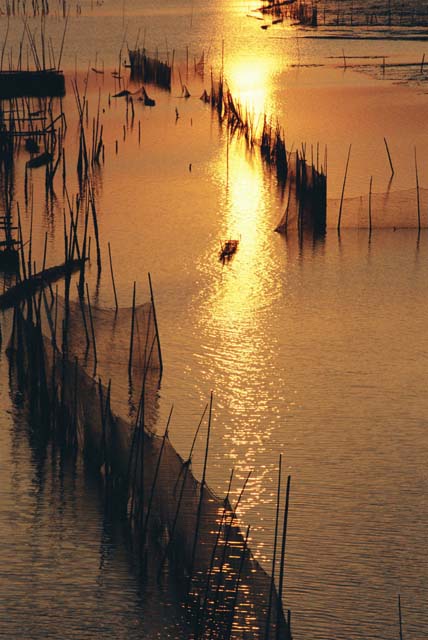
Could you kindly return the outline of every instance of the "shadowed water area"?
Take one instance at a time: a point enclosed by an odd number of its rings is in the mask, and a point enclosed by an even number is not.
[[[102,6],[82,4],[82,16],[70,15],[63,56],[67,93],[62,103],[69,124],[66,136],[67,186],[71,198],[76,193],[77,113],[71,84],[75,67],[82,92],[88,67],[104,68],[104,75],[88,72],[89,130],[99,102],[106,155],[95,180],[103,271],[97,287],[94,252],[87,273],[95,305],[114,308],[106,244],[110,241],[120,307],[130,308],[135,279],[139,304],[149,299],[145,273],[152,272],[164,363],[156,430],[162,434],[173,402],[170,441],[185,460],[209,392],[214,389],[214,411],[207,477],[210,488],[223,497],[232,468],[236,469],[231,495],[235,501],[249,470],[253,470],[238,512],[243,526],[251,525],[249,546],[266,571],[271,569],[278,458],[281,451],[285,473],[292,475],[284,602],[292,613],[295,639],[398,638],[397,593],[401,594],[405,638],[422,638],[426,632],[428,584],[425,545],[427,523],[427,423],[426,368],[428,353],[426,293],[428,280],[427,193],[426,67],[420,67],[426,42],[426,3],[412,3],[407,19],[384,26],[334,24],[334,6],[315,31],[286,22],[261,30],[261,22],[246,15],[260,3],[144,5],[106,2]],[[12,314],[0,315],[3,339],[0,358],[0,634],[8,638],[185,637],[174,594],[141,581],[127,541],[125,524],[106,508],[102,483],[85,473],[82,462],[65,461],[28,421],[22,401],[9,380],[6,350]],[[275,177],[238,136],[233,138],[199,97],[219,72],[223,51],[226,82],[257,123],[263,113],[278,116],[289,150],[307,142],[307,156],[328,153],[327,236],[318,238],[291,227],[287,236],[273,233],[288,202]],[[124,99],[110,97],[124,88],[137,92],[141,84],[129,84],[127,68],[121,85],[112,77],[123,42],[133,46],[138,38],[153,53],[176,59],[171,93],[146,85],[157,106],[150,110],[134,99],[135,117]],[[34,199],[33,258],[41,265],[46,233],[48,266],[63,260],[63,208],[67,206],[58,173],[54,200],[45,200],[43,169],[31,172]],[[31,206],[24,204],[25,153],[21,149],[15,163],[14,202],[20,201],[25,239],[29,236]],[[240,239],[238,251],[228,265],[218,261],[219,244],[230,238]],[[353,143],[344,198],[341,235],[335,232],[349,144]],[[58,50],[65,22],[52,14],[45,26]],[[199,479],[203,473],[204,439],[196,445],[192,468]],[[15,52],[22,32],[22,22],[11,18],[9,41]],[[417,230],[418,195],[415,185],[415,146],[417,154],[422,231]],[[372,234],[368,233],[369,184],[372,176]],[[388,140],[395,171],[393,181],[383,138]],[[204,78],[193,69],[205,51]],[[182,82],[190,89],[190,99],[182,98]],[[121,379],[119,387],[125,397],[127,383]]]

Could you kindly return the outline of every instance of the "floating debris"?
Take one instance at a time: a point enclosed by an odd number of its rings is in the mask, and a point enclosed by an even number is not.
[[[131,94],[132,93],[128,90],[123,90],[119,92],[113,95],[112,94],[112,98],[117,98],[130,96]]]
[[[154,99],[150,98],[147,93],[145,88],[143,86],[142,91],[142,99],[144,103],[145,106],[153,107],[156,103]]]

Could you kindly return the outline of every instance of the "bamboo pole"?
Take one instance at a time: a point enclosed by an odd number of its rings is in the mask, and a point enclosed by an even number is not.
[[[418,227],[418,231],[420,232],[421,226],[420,203],[419,180],[418,173],[417,156],[416,147],[414,149],[415,171],[416,184],[417,206]]]
[[[344,195],[347,176],[352,145],[350,144],[348,152],[343,183],[340,203],[338,219],[337,228],[338,233],[340,234],[341,221]]]
[[[147,508],[147,511],[144,523],[141,540],[143,549],[144,549],[145,545],[150,515],[158,477],[159,473],[162,456],[165,445],[168,435],[169,427],[173,411],[173,406],[172,406],[169,414],[165,431],[162,441],[153,480]]]
[[[45,233],[44,245],[43,258],[42,267],[42,271],[44,271],[46,267],[46,263],[47,247],[47,243],[48,235],[46,231]]]
[[[245,480],[242,488],[233,509],[224,539],[223,551],[219,566],[216,570],[217,581],[213,608],[211,612],[211,623],[209,639],[216,637],[214,628],[215,620],[215,615],[217,610],[220,591],[223,575],[223,569],[226,562],[226,555],[232,530],[233,523],[236,517],[237,510],[252,472],[252,470],[250,470]]]
[[[248,542],[250,530],[250,524],[247,529],[244,541],[243,546],[237,577],[232,606],[230,616],[229,626],[227,634],[227,640],[230,640],[232,632],[233,627],[233,623],[235,611],[237,605],[238,595],[242,572],[244,564],[248,546]]]
[[[202,476],[198,506],[196,520],[196,524],[193,541],[187,591],[189,597],[190,593],[191,582],[192,583],[198,538],[199,534],[200,522],[202,515],[202,506],[206,480],[206,474],[208,458],[211,429],[213,395],[212,391],[210,397],[207,434],[206,443]]]
[[[384,142],[388,158],[391,170],[391,177],[395,176],[394,175],[394,169],[390,153],[387,141],[385,137],[384,138]]]
[[[282,537],[280,568],[278,592],[277,620],[276,623],[276,640],[280,640],[280,614],[282,606],[283,587],[284,575],[285,554],[286,550],[287,523],[288,519],[290,486],[291,482],[291,476],[288,476],[287,481],[286,496],[284,514]]]
[[[163,365],[161,347],[160,342],[159,331],[156,312],[152,282],[150,273],[148,273],[149,286],[152,306],[153,312],[153,316],[156,333],[157,339],[158,353],[160,369],[160,378],[162,377],[163,369]]]
[[[88,307],[89,315],[93,346],[94,354],[94,374],[95,376],[97,362],[97,358],[96,341],[94,328],[92,312],[89,293],[89,288],[87,282],[86,284],[87,301]]]
[[[109,256],[110,268],[112,283],[115,301],[115,303],[116,313],[118,310],[118,304],[117,295],[114,277],[112,261],[111,250],[110,242],[108,242],[108,248]]]
[[[275,583],[276,554],[277,550],[277,543],[279,519],[281,484],[282,460],[282,454],[280,454],[279,459],[278,475],[277,496],[274,537],[274,547],[272,560],[271,577],[271,582],[269,594],[267,618],[266,619],[265,640],[269,640],[270,632],[270,624],[273,594]]]
[[[371,235],[372,227],[372,188],[373,176],[370,177],[369,193],[368,208],[369,228],[369,235]]]
[[[131,328],[130,345],[129,349],[128,370],[128,374],[131,379],[132,373],[133,349],[134,334],[135,324],[135,315],[136,293],[136,283],[134,280],[133,291],[132,307],[131,324]]]
[[[76,283],[77,290],[78,294],[79,304],[81,311],[82,319],[85,333],[86,343],[86,348],[88,351],[90,344],[90,340],[87,325],[84,307],[83,302],[83,296],[80,289],[78,284]]]
[[[403,640],[403,635],[402,618],[401,599],[400,594],[398,594],[398,604],[399,624],[399,630],[400,640]]]
[[[169,550],[173,542],[183,496],[187,477],[190,469],[194,447],[205,415],[208,408],[208,403],[205,407],[197,427],[192,443],[188,458],[185,463],[185,468],[178,501],[172,525],[170,530],[169,539],[160,564],[158,574],[158,579],[159,579],[161,572]],[[181,474],[181,469],[174,488],[174,495],[175,495],[179,479]]]

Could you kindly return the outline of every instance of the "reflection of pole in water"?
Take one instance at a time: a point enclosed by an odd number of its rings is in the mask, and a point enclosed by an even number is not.
[[[418,228],[419,233],[421,228],[420,209],[420,202],[419,183],[418,170],[416,145],[414,149],[415,169],[416,186],[417,206]]]
[[[228,190],[229,182],[229,128],[227,125],[226,130],[226,170],[227,168],[226,175],[226,186]]]
[[[398,603],[399,623],[399,628],[400,640],[403,640],[402,621],[401,599],[400,594],[399,593],[398,596]]]
[[[384,141],[388,158],[391,170],[391,179],[394,175],[394,169],[390,153],[386,138],[384,136]]]
[[[370,179],[369,191],[368,208],[369,228],[369,235],[371,235],[372,227],[372,211],[371,207],[372,199],[372,188],[373,176],[371,176]]]

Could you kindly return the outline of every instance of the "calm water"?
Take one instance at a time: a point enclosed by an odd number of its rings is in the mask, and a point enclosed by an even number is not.
[[[330,197],[339,197],[348,145],[354,145],[346,196],[366,195],[371,174],[377,193],[388,189],[389,169],[382,138],[387,136],[397,172],[390,190],[414,188],[414,148],[417,144],[421,184],[426,187],[428,148],[424,86],[399,85],[335,67],[343,42],[298,38],[289,26],[263,32],[257,20],[246,19],[247,3],[140,5],[131,2],[115,7],[106,3],[85,17],[71,18],[63,66],[71,72],[77,63],[80,84],[89,61],[115,68],[125,31],[131,44],[137,38],[165,53],[176,47],[179,67],[193,97],[182,100],[177,76],[171,95],[149,88],[158,105],[151,111],[136,104],[135,128],[125,126],[125,103],[107,98],[117,87],[111,78],[91,78],[89,94],[93,113],[100,89],[107,158],[97,183],[102,248],[111,241],[121,305],[130,305],[133,279],[138,281],[140,299],[147,297],[146,272],[151,271],[155,286],[165,368],[160,395],[160,432],[174,402],[171,440],[183,456],[188,452],[196,425],[212,388],[215,394],[214,423],[208,478],[213,489],[223,493],[232,467],[236,469],[235,494],[250,468],[254,470],[239,513],[244,524],[252,524],[251,547],[267,569],[270,565],[278,457],[282,451],[286,470],[293,479],[284,603],[293,613],[295,639],[398,638],[397,593],[401,593],[406,638],[423,638],[427,628],[428,572],[425,555],[427,507],[428,401],[426,394],[428,246],[427,230],[375,230],[370,241],[366,230],[344,229],[339,240],[334,230],[338,202],[329,204],[330,229],[324,242],[272,233],[285,206],[273,179],[239,141],[227,142],[225,132],[198,98],[209,82],[186,73],[185,49],[188,44],[190,61],[204,52],[217,70],[224,38],[226,75],[234,92],[255,112],[278,113],[289,143],[328,144]],[[5,604],[0,620],[0,636],[17,637],[178,637],[176,609],[152,587],[142,594],[119,525],[104,513],[101,489],[79,469],[63,468],[36,440],[9,393],[4,339],[0,362],[1,486],[0,601]],[[56,203],[48,216],[41,196],[35,198],[35,258],[40,262],[45,230],[49,230],[49,261],[59,260],[62,244],[62,196],[58,185]],[[424,42],[346,41],[346,55],[385,55],[397,60],[421,60]],[[75,106],[70,89],[64,103],[69,125],[67,141],[68,176],[73,193]],[[217,258],[219,243],[230,236],[242,239],[232,264],[222,267]],[[107,272],[100,283],[99,305],[113,305]],[[23,155],[17,162],[16,199],[23,203]],[[62,21],[50,22],[53,38],[60,38]],[[299,61],[324,64],[315,68],[289,66]],[[194,461],[197,474],[203,457],[200,449]],[[36,195],[44,177],[34,175]],[[141,144],[137,136],[137,120],[141,120]]]

